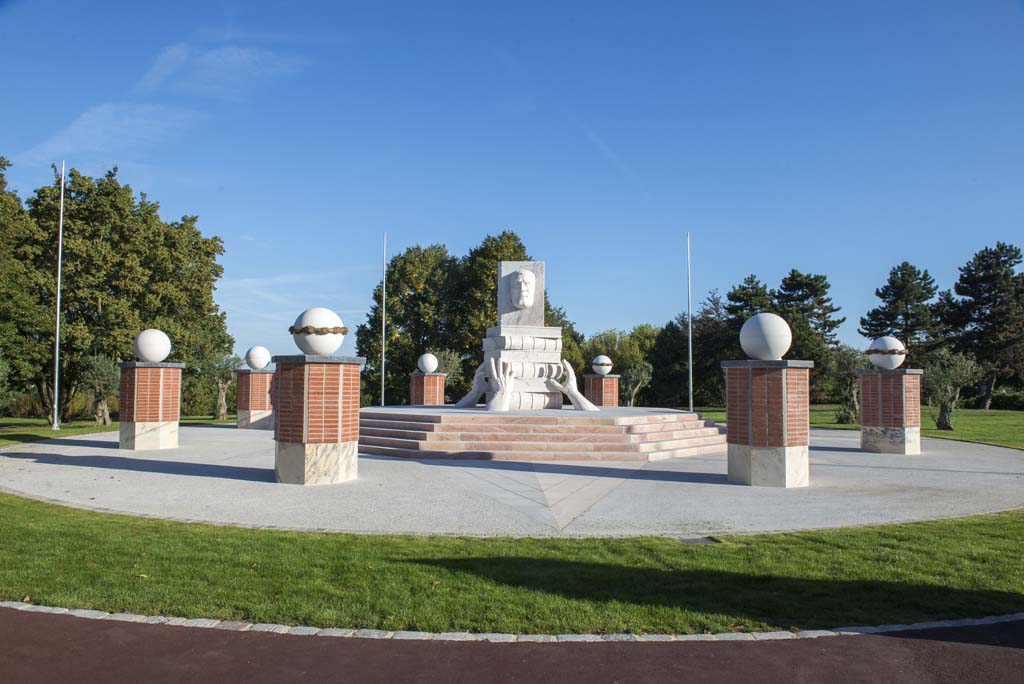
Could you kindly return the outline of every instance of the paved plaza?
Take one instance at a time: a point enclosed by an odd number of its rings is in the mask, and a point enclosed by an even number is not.
[[[13,493],[77,506],[150,516],[243,525],[372,533],[561,536],[674,535],[687,538],[716,534],[808,529],[943,518],[1024,507],[1024,451],[936,439],[925,439],[921,456],[871,454],[860,451],[857,431],[812,430],[811,487],[804,489],[748,487],[727,482],[725,454],[682,458],[659,462],[593,463],[421,460],[361,455],[358,481],[310,487],[274,483],[274,445],[272,432],[212,426],[182,426],[179,449],[135,452],[117,449],[117,433],[67,437],[0,449],[0,487]]]

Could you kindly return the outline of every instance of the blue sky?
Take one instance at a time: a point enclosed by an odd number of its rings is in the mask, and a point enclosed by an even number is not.
[[[724,292],[752,271],[773,286],[791,268],[829,274],[835,301],[849,317],[841,339],[862,346],[855,326],[892,266],[905,259],[930,270],[944,288],[974,251],[1001,240],[1024,244],[1024,5],[1021,1],[709,2],[307,3],[57,3],[0,2],[0,61],[5,67],[0,123],[0,153],[14,160],[8,178],[23,197],[52,177],[48,165],[61,159],[91,175],[118,164],[122,179],[161,203],[164,219],[198,213],[202,231],[225,238],[224,277],[217,294],[239,351],[263,343],[279,354],[295,350],[285,329],[302,309],[319,304],[336,309],[351,328],[363,321],[380,274],[380,236],[387,229],[392,253],[417,243],[443,242],[457,255],[505,227],[520,233],[534,258],[546,260],[548,293],[586,333],[645,322],[663,323],[685,308],[684,232],[693,231],[695,303],[714,287]],[[342,351],[354,351],[352,334]]]

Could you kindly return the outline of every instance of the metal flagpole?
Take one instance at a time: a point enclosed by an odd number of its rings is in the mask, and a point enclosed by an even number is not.
[[[687,233],[687,267],[688,327],[688,383],[689,411],[693,412],[694,408],[693,403],[693,368],[692,333],[692,296],[691,273],[691,258],[690,235],[689,230]]]
[[[383,237],[382,266],[382,294],[381,305],[382,309],[381,318],[381,335],[382,339],[381,358],[381,366],[380,370],[381,376],[381,406],[385,406],[385,378],[384,371],[385,367],[386,341],[385,327],[386,315],[386,285],[387,263],[387,235],[385,230]]]
[[[53,412],[52,430],[59,430],[59,355],[61,296],[62,258],[62,243],[64,200],[65,170],[65,161],[62,159],[61,172],[59,222],[58,237],[57,274],[56,297],[54,355]]]

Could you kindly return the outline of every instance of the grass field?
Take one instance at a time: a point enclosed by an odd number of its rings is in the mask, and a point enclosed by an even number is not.
[[[68,436],[100,432],[117,431],[119,427],[117,421],[109,426],[97,426],[93,420],[79,420],[61,424],[60,432],[55,432],[51,429],[49,420],[40,418],[19,418],[5,417],[0,419],[0,447],[20,443],[31,442],[58,436]],[[224,423],[235,422],[236,417],[230,414],[225,421],[217,421],[211,416],[190,416],[181,418],[181,424],[215,423],[219,422]]]
[[[936,413],[926,406],[922,406],[922,436],[983,443],[1024,449],[1024,411],[993,410],[985,411],[973,409],[966,409],[958,412],[953,416],[954,431],[940,431],[935,426]],[[860,425],[852,424],[837,424],[835,418],[836,405],[812,405],[810,409],[810,427],[858,430]],[[721,407],[698,407],[697,409],[704,417],[725,423],[725,409]]]
[[[0,495],[0,599],[113,611],[360,628],[558,633],[565,632],[679,632],[820,628],[978,616],[1024,611],[1024,511],[962,519],[867,528],[724,538],[717,544],[685,544],[665,537],[611,540],[431,538],[304,533],[207,526],[102,514]]]

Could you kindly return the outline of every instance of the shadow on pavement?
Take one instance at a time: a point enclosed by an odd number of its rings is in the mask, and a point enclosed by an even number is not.
[[[105,456],[92,455],[72,456],[42,453],[1,452],[0,458],[10,458],[35,461],[42,464],[156,473],[200,477],[231,479],[258,482],[275,482],[273,469],[215,464],[183,462],[129,457],[125,456]]]
[[[725,473],[709,473],[669,471],[640,468],[625,468],[591,465],[575,465],[563,463],[510,461],[475,459],[417,459],[401,457],[383,457],[389,460],[413,461],[424,466],[468,468],[514,471],[518,472],[575,475],[594,477],[605,477],[646,481],[657,481],[738,486],[728,481]],[[360,459],[375,459],[380,457],[360,455]]]

